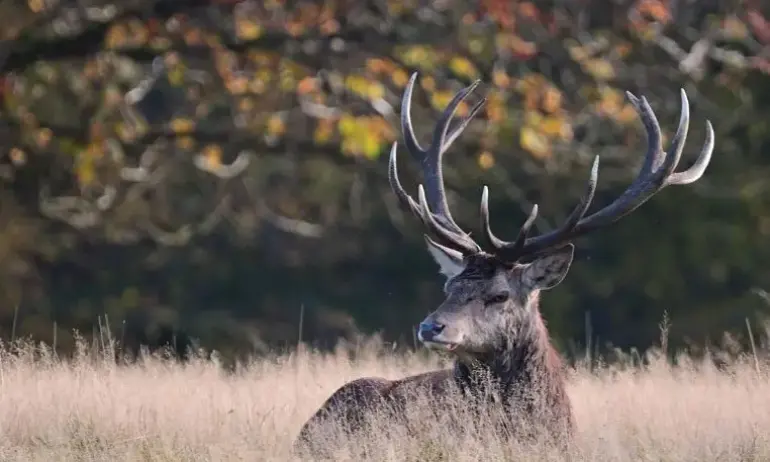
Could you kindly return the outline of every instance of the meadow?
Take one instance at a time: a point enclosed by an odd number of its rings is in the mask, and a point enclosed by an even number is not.
[[[424,352],[396,353],[373,340],[354,349],[345,346],[326,354],[304,350],[246,362],[234,372],[225,372],[216,358],[195,358],[183,365],[149,355],[131,366],[117,365],[111,355],[82,343],[76,356],[60,360],[48,347],[21,342],[0,349],[0,461],[283,461],[304,460],[292,452],[292,442],[302,424],[332,391],[350,379],[373,375],[396,378],[443,366],[442,359]],[[418,431],[407,431],[381,417],[376,430],[362,438],[351,438],[342,431],[328,432],[326,441],[335,448],[333,460],[358,460],[364,450],[375,461],[529,461],[552,460],[591,461],[729,461],[770,460],[770,367],[758,359],[760,352],[735,358],[717,368],[710,360],[690,360],[681,356],[676,367],[653,353],[644,367],[619,365],[589,368],[577,365],[571,372],[568,385],[579,428],[569,454],[561,454],[544,444],[500,441],[480,427],[450,429],[439,421],[424,418]]]

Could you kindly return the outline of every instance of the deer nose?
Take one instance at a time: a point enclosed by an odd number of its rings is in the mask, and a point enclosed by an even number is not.
[[[419,324],[418,337],[423,341],[432,341],[435,336],[441,333],[444,329],[445,325],[435,322],[423,322]]]

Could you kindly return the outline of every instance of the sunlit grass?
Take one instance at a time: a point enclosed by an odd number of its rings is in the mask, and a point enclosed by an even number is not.
[[[350,379],[366,376],[397,378],[439,367],[441,361],[425,354],[395,354],[371,345],[359,349],[355,361],[343,349],[328,355],[310,352],[253,360],[235,373],[224,372],[214,360],[194,359],[185,366],[150,357],[133,366],[117,366],[110,356],[85,350],[72,361],[59,360],[48,351],[27,343],[0,349],[0,460],[138,460],[147,461],[220,460],[279,461],[296,460],[291,444],[302,424],[335,389]],[[409,431],[382,418],[374,422],[377,430],[356,439],[332,428],[320,442],[334,448],[333,460],[355,460],[365,453],[373,460],[452,461],[477,460],[599,460],[604,461],[661,460],[723,461],[770,460],[770,369],[750,357],[718,370],[708,363],[682,360],[676,369],[655,358],[647,368],[604,368],[590,373],[580,367],[570,375],[569,388],[579,428],[569,455],[560,454],[544,445],[503,441],[482,427],[451,428],[441,421],[423,419],[418,427]]]

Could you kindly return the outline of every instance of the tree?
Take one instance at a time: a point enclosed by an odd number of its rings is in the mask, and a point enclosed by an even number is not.
[[[412,71],[422,75],[413,110],[418,132],[423,133],[457,88],[481,78],[487,106],[448,155],[445,169],[453,208],[463,223],[476,223],[481,184],[490,185],[492,209],[519,210],[497,228],[513,233],[535,201],[543,211],[539,229],[561,222],[578,195],[594,155],[602,155],[599,201],[635,173],[645,142],[625,90],[648,97],[670,138],[679,109],[679,88],[685,88],[691,100],[690,146],[703,140],[705,118],[714,121],[718,149],[706,177],[691,191],[667,191],[620,227],[579,243],[579,262],[564,286],[549,296],[544,307],[553,331],[564,341],[583,339],[584,313],[589,310],[598,337],[622,346],[650,344],[664,307],[673,316],[675,337],[697,339],[737,325],[762,302],[749,289],[767,286],[766,210],[764,150],[768,23],[757,2],[703,2],[683,8],[666,1],[601,2],[456,1],[431,3],[406,1],[163,1],[27,1],[1,5],[0,176],[3,180],[0,245],[3,326],[10,326],[19,307],[17,332],[50,339],[54,322],[65,345],[71,328],[88,329],[101,314],[139,330],[168,325],[186,329],[209,345],[231,350],[296,342],[301,312],[304,338],[328,343],[359,328],[410,341],[409,324],[436,302],[437,282],[417,229],[407,225],[386,183],[384,154],[399,137],[400,94]]]

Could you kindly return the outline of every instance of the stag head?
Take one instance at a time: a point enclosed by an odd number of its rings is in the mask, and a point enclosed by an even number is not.
[[[401,125],[406,149],[422,167],[424,184],[419,186],[417,201],[406,193],[399,180],[397,169],[397,142],[391,149],[389,165],[389,181],[401,204],[418,217],[427,230],[425,237],[428,249],[445,277],[445,301],[419,325],[418,337],[427,347],[453,352],[461,358],[475,358],[526,343],[542,327],[537,302],[539,291],[555,287],[564,279],[572,262],[575,238],[616,222],[636,209],[666,186],[691,184],[701,177],[709,164],[714,145],[714,134],[711,123],[707,121],[707,139],[696,162],[684,172],[675,172],[685,143],[689,124],[689,104],[685,91],[681,90],[681,108],[679,125],[667,152],[662,149],[659,123],[646,98],[627,93],[627,97],[638,113],[646,130],[648,147],[639,175],[615,201],[587,216],[597,185],[599,156],[594,159],[584,194],[563,225],[556,229],[536,236],[529,236],[539,210],[535,205],[514,241],[504,241],[491,232],[488,205],[488,188],[484,186],[481,199],[481,234],[486,250],[457,225],[449,211],[443,182],[442,156],[484,105],[484,98],[450,131],[450,124],[459,105],[478,86],[479,80],[457,93],[440,116],[433,132],[431,145],[425,149],[417,142],[410,116],[411,99],[417,76],[414,72],[409,81],[402,99]]]

